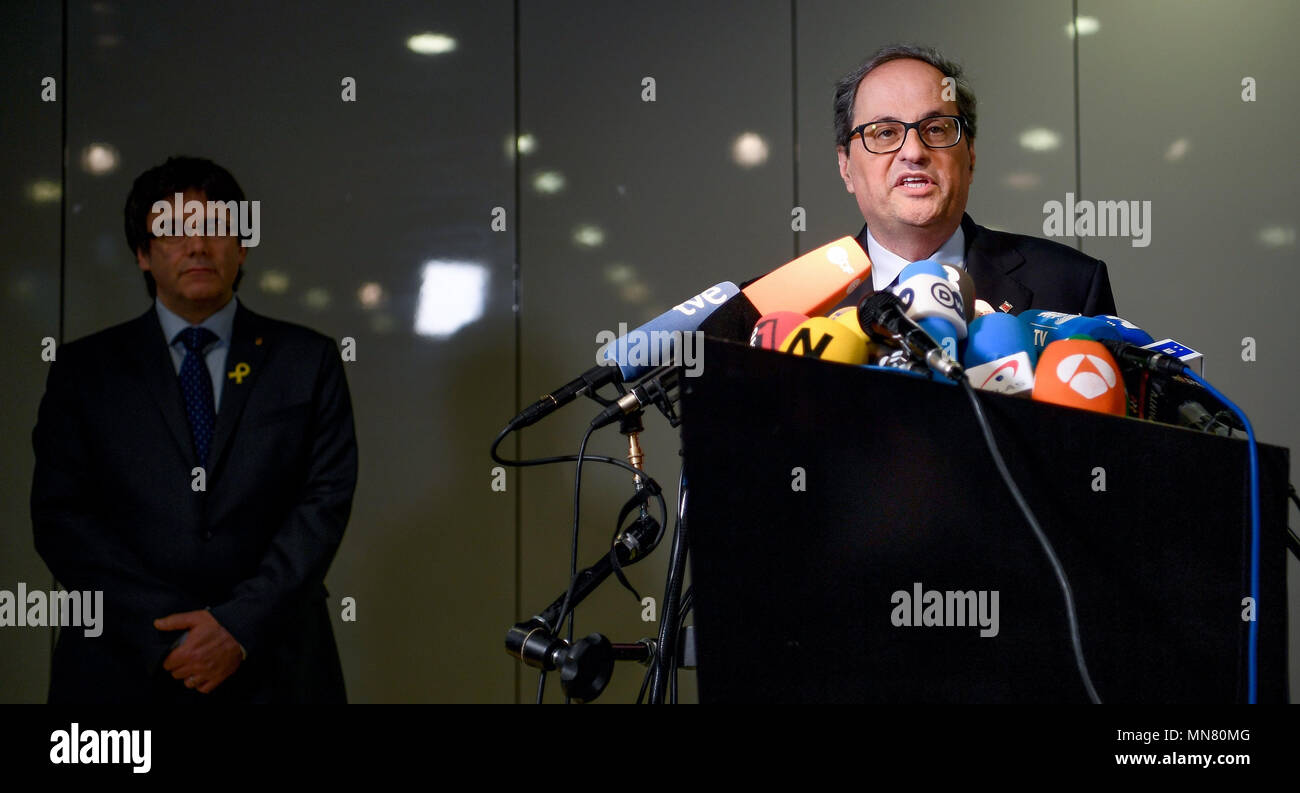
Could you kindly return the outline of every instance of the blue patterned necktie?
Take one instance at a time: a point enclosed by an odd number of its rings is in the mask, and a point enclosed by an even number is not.
[[[206,463],[215,423],[215,408],[212,382],[203,354],[204,349],[219,338],[210,330],[200,327],[189,327],[181,331],[179,336],[187,351],[180,368],[179,379],[196,452],[201,466]]]

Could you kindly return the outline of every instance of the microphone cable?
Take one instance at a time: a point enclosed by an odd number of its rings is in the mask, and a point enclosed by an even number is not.
[[[1258,611],[1260,600],[1259,564],[1260,548],[1260,505],[1257,444],[1252,424],[1241,409],[1189,367],[1184,366],[1183,374],[1196,382],[1236,415],[1245,428],[1247,436],[1250,480],[1250,523],[1251,529],[1250,552],[1250,596],[1256,608],[1254,619],[1249,620],[1247,646],[1247,704],[1257,704]]]
[[[1102,704],[1086,666],[1073,594],[1065,572],[1051,544],[1008,470],[994,438],[990,426],[977,396],[967,377],[963,374],[958,381],[971,401],[981,432],[998,471],[1016,503],[1025,517],[1048,558],[1064,598],[1073,653],[1077,669],[1091,703]]]

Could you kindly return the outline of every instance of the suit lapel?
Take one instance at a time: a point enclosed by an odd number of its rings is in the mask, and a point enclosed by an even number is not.
[[[237,308],[232,328],[232,340],[226,361],[221,401],[217,416],[209,462],[215,472],[252,391],[264,375],[263,364],[272,339],[265,333],[261,317],[248,310],[240,303]]]
[[[155,310],[151,307],[147,312],[132,323],[130,333],[133,338],[127,354],[146,392],[157,404],[165,424],[177,443],[183,459],[192,462],[195,458],[194,446],[174,363]]]
[[[966,241],[965,263],[974,283],[976,297],[989,303],[994,310],[1017,314],[1029,308],[1032,302],[1033,292],[1010,274],[1024,263],[1024,258],[1015,248],[977,224],[967,215],[963,215],[962,226]]]

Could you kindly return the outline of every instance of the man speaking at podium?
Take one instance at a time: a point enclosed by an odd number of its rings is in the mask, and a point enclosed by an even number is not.
[[[932,49],[895,45],[883,48],[837,83],[834,102],[839,172],[847,191],[854,195],[866,223],[856,238],[872,261],[872,278],[839,305],[856,305],[864,295],[888,288],[908,263],[926,258],[966,268],[974,283],[976,296],[997,310],[1017,314],[1032,307],[1091,316],[1117,313],[1105,264],[1064,245],[1046,240],[989,230],[976,224],[965,212],[975,164],[976,100],[959,67]]]

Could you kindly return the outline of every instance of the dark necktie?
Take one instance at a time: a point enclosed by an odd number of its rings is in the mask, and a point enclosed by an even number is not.
[[[212,381],[203,354],[204,349],[219,338],[212,331],[201,327],[189,327],[180,332],[180,338],[187,351],[180,368],[179,379],[196,452],[200,465],[205,465],[212,438],[215,421],[215,410]]]

